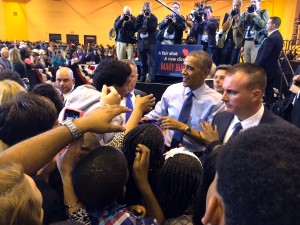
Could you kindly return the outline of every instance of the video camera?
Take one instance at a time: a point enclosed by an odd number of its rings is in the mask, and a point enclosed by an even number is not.
[[[198,2],[193,5],[198,8],[198,9],[194,11],[192,16],[195,18],[195,21],[200,22],[202,22],[202,17],[204,14],[204,17],[208,14],[204,11],[203,4],[204,3]]]
[[[251,5],[247,7],[247,13],[252,13],[256,11],[257,10],[256,5],[252,4]]]

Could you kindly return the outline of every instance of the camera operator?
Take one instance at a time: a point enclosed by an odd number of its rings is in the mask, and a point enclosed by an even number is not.
[[[279,63],[279,57],[283,47],[283,39],[281,34],[278,29],[281,23],[281,19],[278,17],[270,17],[266,25],[266,29],[269,33],[269,36],[265,39],[260,47],[256,58],[255,63],[260,66],[264,69],[267,75],[267,83],[265,93],[265,104],[267,107],[271,104],[275,102],[274,93],[273,89],[275,80],[280,80],[281,71]]]
[[[264,29],[269,19],[269,14],[268,10],[262,10],[260,7],[261,0],[251,0],[251,5],[247,7],[245,12],[242,15],[242,17],[238,25],[239,29],[244,33],[244,61],[247,62],[254,63],[256,58],[259,47],[261,43],[255,43],[255,40],[260,39],[260,34],[259,32],[263,29]]]
[[[116,31],[117,37],[116,36],[117,48],[117,54],[118,60],[127,59],[125,58],[132,60],[133,58],[133,46],[136,42],[136,40],[134,36],[135,34],[135,17],[131,14],[131,10],[129,6],[125,6],[123,9],[123,14],[117,17],[116,21],[115,19],[114,27]],[[126,56],[127,53],[127,58]]]
[[[158,41],[162,44],[182,44],[182,40],[183,32],[185,29],[185,23],[183,19],[180,15],[177,15],[180,11],[180,3],[175,1],[172,5],[172,10],[177,13],[177,14],[173,13],[171,15],[167,15],[164,19],[159,25],[159,29],[161,33],[160,37]]]
[[[135,28],[138,32],[138,49],[140,57],[141,63],[141,74],[140,81],[143,82],[145,81],[150,82],[155,82],[155,54],[156,34],[156,30],[158,22],[157,18],[152,12],[152,4],[149,2],[143,2],[143,8],[140,12],[136,19]],[[148,73],[148,79],[146,80],[147,73]]]
[[[225,14],[223,23],[222,28],[223,32],[222,37],[219,38],[218,47],[222,49],[221,50],[220,64],[229,64],[233,65],[237,63],[238,63],[239,54],[243,43],[243,35],[239,30],[237,26],[241,17],[242,13],[241,15],[240,9],[242,4],[242,0],[233,0],[232,3],[233,8],[229,12]]]
[[[194,11],[194,17],[193,21],[194,21],[190,34],[188,38],[189,39],[195,38],[195,44],[202,45],[203,47],[203,51],[205,51],[212,56],[214,63],[217,61],[216,58],[215,52],[216,46],[216,31],[219,25],[217,20],[212,18],[212,7],[208,5],[203,7],[202,3],[196,3],[198,10]],[[189,45],[194,43],[191,43],[188,41]]]

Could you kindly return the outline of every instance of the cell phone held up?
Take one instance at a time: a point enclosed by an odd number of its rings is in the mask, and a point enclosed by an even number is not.
[[[64,113],[63,120],[65,120],[69,118],[73,118],[74,119],[82,117],[84,113],[83,112],[82,110],[73,109],[69,108],[65,108]]]

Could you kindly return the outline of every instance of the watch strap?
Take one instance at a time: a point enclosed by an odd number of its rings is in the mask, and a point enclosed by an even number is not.
[[[77,138],[81,137],[82,133],[78,130],[77,126],[75,125],[73,121],[74,121],[74,118],[71,117],[67,119],[62,122],[61,125],[63,125],[67,127],[72,135],[74,139],[79,139]]]

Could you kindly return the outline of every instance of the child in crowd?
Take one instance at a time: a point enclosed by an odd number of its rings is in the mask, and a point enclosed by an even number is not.
[[[178,148],[172,149],[165,154],[165,162],[158,179],[158,189],[159,191],[157,197],[166,219],[165,225],[186,224],[193,224],[192,218],[193,212],[193,202],[200,187],[203,171],[202,164],[196,155],[186,150],[183,146],[182,148]]]

